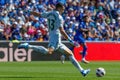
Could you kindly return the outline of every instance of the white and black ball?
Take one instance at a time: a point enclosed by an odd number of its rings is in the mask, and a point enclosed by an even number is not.
[[[105,69],[101,67],[100,67],[96,69],[96,76],[99,77],[103,77],[106,73]]]

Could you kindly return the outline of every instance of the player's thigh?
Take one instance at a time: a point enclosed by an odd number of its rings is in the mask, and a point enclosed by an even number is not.
[[[64,54],[68,55],[72,55],[73,54],[71,50],[63,44],[58,48],[58,52],[59,51]]]

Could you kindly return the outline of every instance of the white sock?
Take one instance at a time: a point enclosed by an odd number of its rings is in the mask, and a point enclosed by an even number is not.
[[[82,60],[85,60],[85,58],[82,58]]]
[[[81,72],[83,69],[74,57],[73,55],[70,55],[69,58],[73,65]]]
[[[47,49],[43,46],[37,46],[29,45],[28,47],[36,51],[41,53],[42,54],[48,54],[48,49]]]

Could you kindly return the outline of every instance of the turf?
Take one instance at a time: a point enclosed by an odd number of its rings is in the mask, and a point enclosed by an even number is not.
[[[65,62],[65,64],[62,64],[58,61],[36,61],[38,62],[34,61],[36,62],[0,62],[0,80],[120,80],[120,64],[119,60],[118,62],[106,62],[108,61],[102,62],[91,62],[90,64],[86,64],[80,63],[85,69],[90,68],[91,70],[91,72],[85,77],[83,77],[75,67],[68,61]],[[97,67],[104,67],[106,71],[106,75],[103,77],[96,77],[95,72],[95,71]]]

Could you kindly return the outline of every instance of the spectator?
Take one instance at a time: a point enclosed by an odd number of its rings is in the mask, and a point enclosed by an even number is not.
[[[32,23],[29,23],[27,30],[28,35],[32,36],[35,35],[36,29],[35,27],[30,24]]]
[[[11,35],[11,39],[20,40],[22,40],[21,33],[20,35],[20,30],[17,24],[19,23],[15,22],[14,22],[11,28],[12,34]]]
[[[32,21],[32,27],[33,25],[36,29],[39,28],[40,24],[39,22],[39,18],[37,17],[38,18],[34,18],[36,19]]]
[[[10,40],[12,33],[11,27],[10,23],[6,23],[8,24],[4,25],[3,38],[6,40]]]
[[[43,36],[40,30],[37,30],[37,34],[36,38],[37,36],[37,41],[41,42],[44,41]]]

